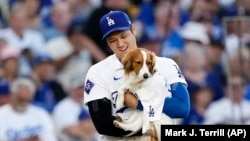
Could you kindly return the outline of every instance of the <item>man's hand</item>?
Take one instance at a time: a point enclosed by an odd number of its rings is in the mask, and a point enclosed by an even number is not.
[[[132,94],[131,92],[127,91],[124,95],[124,102],[125,106],[130,107],[128,108],[136,109],[137,107],[138,101],[137,97]]]

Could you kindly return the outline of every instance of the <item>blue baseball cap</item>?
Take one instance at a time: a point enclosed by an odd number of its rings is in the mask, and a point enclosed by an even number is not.
[[[100,20],[100,25],[103,36],[102,37],[102,41],[108,35],[112,32],[119,30],[127,30],[131,28],[131,22],[128,16],[125,12],[117,10],[115,11],[111,11],[103,16]]]
[[[50,56],[46,54],[39,54],[35,57],[34,61],[34,65],[37,65],[42,62],[53,62],[53,58]]]
[[[79,120],[84,120],[90,118],[90,115],[87,109],[83,108],[80,113],[78,117]]]

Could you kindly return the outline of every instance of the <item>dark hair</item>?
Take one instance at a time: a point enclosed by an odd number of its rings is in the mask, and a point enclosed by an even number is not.
[[[72,22],[74,23],[71,23],[66,32],[66,36],[69,37],[70,37],[76,33],[82,33],[83,29],[83,25],[82,24],[77,22],[76,23]]]
[[[223,50],[224,50],[224,43],[223,45],[222,41],[214,39],[215,38],[210,38],[210,45],[214,47],[217,47]]]

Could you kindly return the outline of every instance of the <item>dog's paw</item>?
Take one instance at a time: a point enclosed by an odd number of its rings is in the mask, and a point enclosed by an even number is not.
[[[120,121],[116,120],[114,120],[113,123],[115,127],[122,129],[125,131],[133,131],[133,128],[129,128],[128,125],[127,125],[124,123]]]
[[[115,120],[119,122],[122,122],[122,118],[119,116],[115,116]]]
[[[142,130],[142,134],[148,134],[150,131],[150,122],[143,122]]]
[[[113,123],[115,127],[120,128],[122,128],[120,126],[120,122],[116,120],[114,120]]]
[[[114,126],[118,128],[121,128],[121,125],[120,125],[123,120],[122,120],[121,116],[115,116],[115,120],[113,122]]]
[[[150,128],[148,129],[144,128],[143,130],[142,128],[142,134],[148,135],[149,133],[150,135]]]

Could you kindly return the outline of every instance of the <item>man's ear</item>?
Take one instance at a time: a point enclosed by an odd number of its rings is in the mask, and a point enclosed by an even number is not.
[[[137,36],[137,32],[135,24],[132,24],[131,28],[131,32],[136,36]]]

